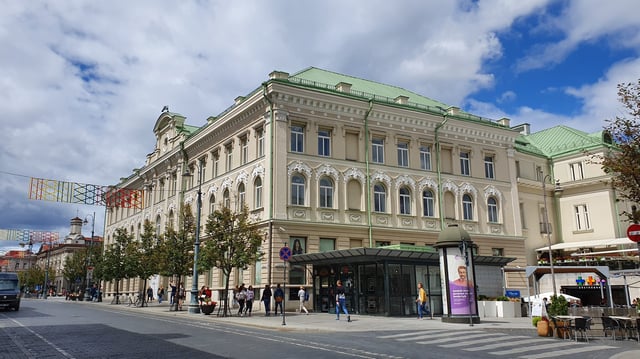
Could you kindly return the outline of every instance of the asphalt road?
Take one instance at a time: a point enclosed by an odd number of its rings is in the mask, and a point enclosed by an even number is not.
[[[237,322],[216,320],[212,317],[190,314],[173,315],[148,308],[125,309],[121,306],[53,300],[23,300],[20,311],[0,312],[0,358],[253,358],[304,359],[327,358],[381,358],[390,359],[413,358],[580,358],[640,357],[636,349],[640,349],[640,344],[630,341],[619,343],[601,339],[586,343],[536,337],[531,329],[525,332],[505,329],[471,329],[461,326],[454,329],[431,325],[427,328],[406,330],[372,330],[332,331],[326,327],[315,330],[301,330],[290,327],[269,327],[249,325],[251,318],[237,318]],[[329,324],[343,326],[355,323],[337,322],[327,314],[316,314]],[[371,320],[371,326],[385,322]],[[367,321],[362,316],[359,321]]]

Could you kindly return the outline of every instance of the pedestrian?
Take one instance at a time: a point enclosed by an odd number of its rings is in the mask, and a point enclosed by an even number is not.
[[[306,292],[304,287],[302,286],[301,286],[298,292],[299,304],[299,311],[301,315],[302,313],[303,309],[307,316],[309,313],[307,309],[304,304],[305,301],[307,297],[306,296]]]
[[[175,303],[176,295],[177,288],[175,284],[171,282],[170,285],[169,283],[171,289],[170,296],[170,305],[172,305]]]
[[[422,282],[418,282],[418,295],[416,300],[417,306],[418,315],[418,319],[423,319],[423,315],[428,313],[428,305],[427,307],[428,298]]]
[[[206,293],[205,295],[206,290],[206,286],[203,285],[199,291],[198,294],[198,301],[201,306],[204,299],[205,297],[206,299]]]
[[[150,285],[147,289],[147,298],[149,302],[152,302],[153,300],[153,290]]]
[[[243,316],[244,308],[245,307],[246,295],[247,293],[243,283],[239,288],[238,291],[235,296],[239,306],[238,315],[239,316]]]
[[[340,279],[337,282],[337,287],[335,292],[336,294],[335,298],[336,300],[336,316],[337,314],[336,320],[339,320],[340,312],[341,307],[342,309],[347,316],[347,322],[351,322],[350,316],[347,309],[346,304],[346,299],[345,290]]]
[[[245,315],[251,316],[252,312],[252,308],[255,294],[253,288],[250,284],[246,292],[246,304]]]
[[[261,298],[261,300],[264,304],[265,310],[265,316],[270,316],[271,302],[272,293],[269,285],[267,284],[266,284],[263,291]]]
[[[160,304],[161,304],[165,293],[165,290],[163,286],[161,285],[159,289],[157,290],[158,302]]]
[[[181,283],[178,292],[178,303],[177,301],[178,310],[182,310],[182,305],[186,297],[186,293],[184,288],[182,284]]]
[[[275,314],[277,317],[278,313],[278,309],[279,307],[283,316],[284,314],[283,304],[284,298],[284,292],[280,284],[277,284],[276,288],[274,292],[275,308]]]

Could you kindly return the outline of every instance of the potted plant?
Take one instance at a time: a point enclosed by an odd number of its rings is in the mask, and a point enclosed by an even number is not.
[[[560,295],[552,296],[550,304],[548,305],[547,312],[550,318],[554,318],[560,315],[568,315],[569,307],[568,303],[565,297]],[[564,331],[568,330],[566,322],[559,320],[555,319],[552,323],[552,328],[555,327],[556,333],[559,338],[564,338],[566,333]]]
[[[544,337],[548,337],[550,332],[549,322],[547,318],[545,317],[536,316],[532,318],[532,320],[533,326],[537,328],[538,335]]]
[[[202,313],[206,315],[210,315],[215,309],[215,308],[218,302],[212,301],[210,297],[205,297],[202,301],[200,307]]]

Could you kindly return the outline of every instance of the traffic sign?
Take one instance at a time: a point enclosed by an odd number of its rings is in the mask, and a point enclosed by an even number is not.
[[[291,249],[287,246],[285,246],[281,248],[279,252],[280,259],[284,261],[288,261],[290,258],[292,254]]]
[[[628,227],[627,231],[627,235],[629,239],[637,243],[640,242],[640,224],[632,224]]]

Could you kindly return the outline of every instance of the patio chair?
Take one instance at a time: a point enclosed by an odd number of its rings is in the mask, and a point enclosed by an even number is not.
[[[560,320],[555,317],[551,317],[551,321],[553,322],[554,328],[555,326],[557,336],[560,337],[560,333],[562,333],[562,338],[565,339],[571,339],[571,328],[568,322],[561,320]]]
[[[582,338],[589,342],[588,330],[590,329],[590,325],[591,319],[589,318],[576,318],[572,327],[572,329],[574,332],[574,337],[577,342],[578,340],[578,333],[580,333],[581,337]]]
[[[603,328],[604,336],[607,337],[607,331],[610,331],[612,334],[612,339],[615,340],[616,338],[616,331],[620,329],[618,322],[609,317],[605,316],[601,316]]]

